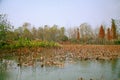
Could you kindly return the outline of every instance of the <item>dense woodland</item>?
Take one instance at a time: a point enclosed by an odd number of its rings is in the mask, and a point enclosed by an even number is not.
[[[47,43],[46,45],[49,45],[49,43],[52,43],[52,45],[58,45],[55,43],[64,44],[73,44],[71,43],[80,44],[120,44],[120,20],[111,19],[111,26],[108,27],[103,25],[102,24],[95,29],[92,29],[92,26],[87,23],[80,24],[80,26],[68,28],[64,27],[61,27],[57,25],[53,25],[53,26],[46,25],[38,27],[34,26],[27,22],[23,23],[24,24],[17,28],[15,27],[17,26],[13,27],[7,19],[7,16],[4,14],[0,14],[0,48],[2,48],[10,45],[12,44],[15,44],[11,46],[13,47],[18,45],[14,45],[17,44],[22,47],[23,46],[33,44],[34,46],[35,42],[37,45],[39,42],[44,42],[45,43],[40,43],[40,45]],[[30,43],[33,41],[34,43]]]

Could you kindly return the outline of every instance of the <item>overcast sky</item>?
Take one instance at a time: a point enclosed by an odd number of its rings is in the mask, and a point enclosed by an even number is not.
[[[120,17],[120,0],[0,0],[0,13],[3,13],[8,14],[8,18],[12,24],[13,25],[17,27],[22,25],[24,22],[28,22],[32,24],[32,25],[39,26],[46,25],[46,24],[51,26],[55,24],[59,25],[60,26],[70,27],[74,26],[78,26],[83,23],[85,22],[90,24],[93,27],[100,26],[98,25],[105,24],[110,24],[111,22],[111,18],[115,19],[119,19]]]

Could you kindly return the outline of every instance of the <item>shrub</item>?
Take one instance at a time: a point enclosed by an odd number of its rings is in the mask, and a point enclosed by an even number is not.
[[[118,40],[114,42],[116,45],[120,45],[120,40]]]
[[[9,49],[7,48],[12,49],[24,47],[29,47],[27,48],[34,47],[59,47],[60,45],[58,43],[51,41],[50,42],[46,41],[34,41],[36,40],[32,41],[27,39],[23,39],[21,38],[17,41],[15,41],[11,44],[1,46],[0,48],[2,48]]]

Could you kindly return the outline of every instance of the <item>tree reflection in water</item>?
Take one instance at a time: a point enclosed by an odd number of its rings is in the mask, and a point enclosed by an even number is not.
[[[1,58],[0,65],[0,80],[7,80],[9,77],[7,71],[7,61],[2,59]]]

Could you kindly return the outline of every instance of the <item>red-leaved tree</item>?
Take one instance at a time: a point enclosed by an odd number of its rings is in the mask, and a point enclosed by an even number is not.
[[[103,26],[101,25],[99,32],[99,37],[100,39],[104,39],[105,35],[105,32]]]

